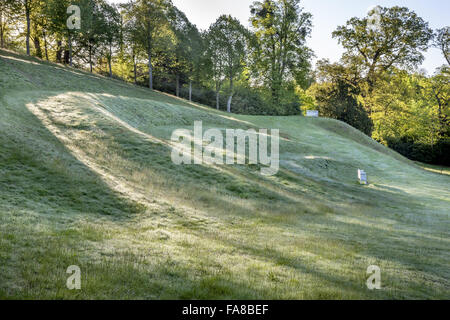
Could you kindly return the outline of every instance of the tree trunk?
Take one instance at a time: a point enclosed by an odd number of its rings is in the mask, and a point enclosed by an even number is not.
[[[148,57],[148,62],[149,82],[149,89],[153,91],[153,75],[152,56],[152,30],[150,21],[148,19],[147,26],[147,47],[148,53],[147,51]],[[150,17],[152,16],[151,12],[151,8],[149,6],[148,11],[148,16]]]
[[[133,56],[134,72],[134,83],[137,84],[137,71],[136,58],[134,53],[133,52]]]
[[[271,93],[272,101],[273,103],[278,104],[278,92],[276,88],[275,89],[275,85],[272,85],[271,89]]]
[[[230,113],[231,113],[231,104],[233,95],[231,93],[230,95],[227,102],[227,112]]]
[[[36,34],[33,40],[34,44],[34,46],[36,51],[36,55],[38,58],[42,58],[42,50],[40,44],[39,38]]]
[[[148,60],[149,78],[149,84],[148,84],[150,89],[153,90],[153,75],[152,58],[151,51],[151,47],[149,44],[148,51]],[[150,38],[149,41],[151,41]]]
[[[30,6],[30,0],[25,0],[25,10],[27,27],[26,32],[26,47],[27,55],[30,55],[30,23],[31,25],[30,18],[30,9],[29,4]]]
[[[91,74],[93,72],[92,59],[92,46],[93,45],[89,44],[89,60],[90,70]]]
[[[441,138],[442,137],[445,135],[446,121],[446,117],[443,113],[443,102],[442,102],[440,97],[438,94],[434,93],[436,100],[438,104],[438,112],[439,130],[438,134]]]
[[[227,112],[230,113],[231,113],[231,105],[233,94],[233,78],[231,75],[230,80],[230,92],[229,97],[227,103]]]
[[[124,39],[123,34],[124,26],[123,19],[122,15],[120,15],[119,34],[119,55],[122,59],[124,55]]]
[[[72,39],[70,34],[70,32],[68,36],[69,48],[69,64],[71,68],[72,66]]]
[[[179,88],[180,90],[180,77],[178,73],[177,72],[176,79],[176,96],[179,97],[180,92]]]
[[[3,48],[4,48],[4,39],[3,22],[3,13],[4,12],[0,11],[0,47]]]
[[[220,102],[219,100],[220,96],[220,92],[218,91],[216,91],[216,107],[218,111],[220,108]]]
[[[216,83],[216,107],[218,111],[220,108],[220,91],[221,85],[220,83]]]
[[[440,48],[444,56],[444,57],[449,65],[450,65],[450,55],[448,49],[446,45],[447,42],[446,41],[442,41]],[[448,28],[446,34],[448,35]]]
[[[112,77],[112,48],[110,43],[109,50],[108,62],[109,64],[109,75],[111,79]]]
[[[271,92],[272,102],[277,105],[279,104],[280,100],[280,93],[282,85],[282,82],[279,76],[280,75],[274,74],[271,80]]]
[[[56,62],[61,63],[62,61],[62,42],[61,40],[57,40],[57,47],[56,58]]]
[[[69,50],[65,48],[64,51],[64,58],[63,60],[65,65],[68,65],[70,63],[70,59],[69,54],[70,56]]]
[[[190,80],[189,85],[189,101],[192,101],[192,80]]]
[[[48,57],[48,46],[47,41],[46,34],[45,30],[43,30],[44,46],[45,52],[45,56],[47,61],[49,60]]]

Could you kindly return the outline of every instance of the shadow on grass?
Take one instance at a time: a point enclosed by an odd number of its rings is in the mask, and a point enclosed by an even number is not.
[[[71,264],[80,264],[87,271],[84,295],[91,297],[118,298],[276,298],[276,289],[268,287],[252,287],[232,274],[214,274],[197,267],[192,268],[175,257],[166,257],[160,252],[149,252],[159,258],[152,262],[136,255],[94,246],[99,256],[98,260],[85,252],[93,248],[92,242],[100,242],[105,237],[114,238],[114,234],[106,235],[85,229],[81,232],[70,230],[79,222],[101,223],[108,222],[120,226],[144,214],[145,206],[113,191],[98,174],[81,161],[23,105],[17,104],[14,111],[6,105],[25,126],[10,126],[0,134],[1,155],[0,198],[2,204],[1,247],[4,252],[0,257],[1,264],[11,270],[20,265],[19,270],[1,276],[1,283],[13,283],[22,288],[21,297],[60,297],[77,298],[76,293],[68,293],[64,286],[65,268]],[[325,239],[338,242],[342,249],[354,243],[365,246],[364,255],[400,263],[409,268],[425,268],[428,273],[431,267],[412,251],[411,243],[422,243],[432,256],[433,245],[430,239],[408,233],[397,239],[388,231],[335,220],[332,215],[353,215],[344,211],[347,203],[370,208],[366,214],[385,215],[387,211],[377,210],[385,203],[420,210],[420,200],[393,190],[373,190],[300,176],[286,170],[281,171],[293,184],[304,185],[313,190],[314,196],[306,196],[299,190],[291,190],[275,181],[268,181],[240,167],[228,167],[221,171],[205,166],[175,166],[170,160],[170,149],[164,145],[146,142],[136,134],[129,132],[112,121],[99,117],[93,125],[92,140],[101,136],[111,152],[119,155],[131,165],[129,174],[142,167],[160,182],[159,189],[190,200],[186,203],[194,207],[214,208],[214,216],[227,224],[233,216],[245,219],[267,219],[263,222],[283,225],[291,222],[298,227],[307,207],[309,224],[319,231],[324,224],[331,223],[338,232],[331,235],[323,231],[319,234]],[[219,235],[216,240],[256,260],[270,260],[323,281],[332,287],[363,295],[363,284],[347,283],[345,278],[309,266],[278,250],[250,245],[242,241],[233,241]],[[71,85],[57,83],[67,77],[67,69],[55,66],[54,74],[50,78],[54,90],[76,90],[134,97],[136,88],[126,85],[111,89],[109,79],[93,76],[86,80],[84,73],[76,71]],[[194,224],[189,224],[187,215],[181,215],[178,221],[187,233],[191,232],[208,242],[212,235]],[[22,63],[21,70],[31,74],[29,80],[40,86],[42,67],[14,60],[15,65]],[[82,122],[69,126],[74,132],[91,129],[91,124]],[[15,295],[12,286],[0,286],[0,296]],[[42,146],[27,145],[36,135],[46,142]],[[410,219],[393,217],[392,221],[412,223]],[[159,94],[142,90],[143,98]],[[43,101],[55,94],[43,94],[38,97]],[[249,209],[245,201],[262,211]],[[282,215],[290,216],[290,220],[277,219]],[[63,124],[57,124],[60,130],[69,129]],[[143,180],[147,186],[152,186],[152,181]],[[174,103],[172,97],[165,97],[169,103]],[[342,204],[340,208],[335,203],[339,198]],[[387,245],[392,247],[388,253],[384,250]],[[50,111],[48,119],[55,122]],[[56,280],[60,289],[54,291]],[[72,84],[78,82],[78,87],[72,88]],[[28,226],[18,223],[28,221]],[[99,130],[102,134],[94,137]]]

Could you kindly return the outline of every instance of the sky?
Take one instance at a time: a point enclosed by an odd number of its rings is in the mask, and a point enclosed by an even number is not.
[[[431,28],[435,29],[450,25],[450,1],[446,0],[301,0],[301,6],[313,15],[313,31],[307,45],[314,50],[317,59],[326,58],[333,62],[338,61],[343,53],[343,49],[331,35],[338,25],[342,25],[352,17],[364,17],[367,13],[368,9],[376,5],[389,7],[397,5],[408,7],[429,23]],[[221,14],[229,14],[239,19],[243,25],[249,27],[250,7],[254,0],[171,0],[179,9],[184,12],[192,23],[196,24],[199,29],[207,29]],[[425,54],[425,60],[422,66],[430,75],[438,67],[446,62],[439,50],[432,48]],[[124,2],[119,0],[113,2]]]

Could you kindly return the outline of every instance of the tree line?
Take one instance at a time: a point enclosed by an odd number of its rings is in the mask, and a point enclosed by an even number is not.
[[[133,0],[117,5],[111,4],[104,0],[2,0],[0,10],[0,34],[2,47],[21,48],[24,44],[27,54],[100,73],[175,94],[231,112],[257,114],[299,114],[300,102],[295,90],[298,85],[307,85],[311,70],[310,61],[312,52],[306,46],[306,38],[311,32],[311,15],[299,7],[299,0],[254,2],[251,8],[251,29],[245,27],[237,19],[223,14],[206,30],[200,30],[169,0]],[[69,29],[67,25],[68,13],[67,8],[72,5],[79,6],[81,19],[80,29]]]
[[[448,106],[450,93],[450,63],[449,58],[450,28],[446,27],[433,31],[428,23],[408,8],[395,6],[390,8],[377,7],[378,21],[376,26],[371,24],[374,12],[363,18],[351,18],[345,25],[337,27],[332,36],[346,49],[340,61],[335,64],[323,59],[316,64],[315,82],[303,93],[303,101],[311,108],[319,108],[322,115],[342,120],[359,129],[380,142],[396,150],[411,159],[429,163],[450,165],[450,115]],[[439,48],[447,63],[436,69],[433,75],[428,76],[424,70],[418,69],[424,59],[423,53],[431,47]]]
[[[323,116],[342,120],[412,159],[433,163],[449,164],[449,141],[450,125],[448,105],[449,87],[449,26],[433,31],[427,22],[406,7],[378,7],[364,18],[352,18],[343,25],[337,27],[333,34],[346,51],[339,62],[318,61],[314,70],[311,63],[315,53],[305,44],[312,31],[312,15],[302,8],[300,0],[268,0],[254,1],[250,8],[250,27],[243,26],[238,19],[223,14],[206,30],[200,30],[169,0],[131,0],[115,6],[105,0],[0,0],[0,46],[19,50],[24,49],[27,54],[129,81],[230,112],[263,115],[288,115],[299,114],[306,109],[318,109]],[[440,50],[447,62],[430,77],[418,69],[424,59],[423,53],[432,46]],[[70,15],[66,9],[73,4],[80,8],[80,29],[69,29],[66,23]]]

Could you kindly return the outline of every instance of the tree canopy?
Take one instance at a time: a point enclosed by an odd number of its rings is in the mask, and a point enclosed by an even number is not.
[[[283,0],[279,1],[267,0],[262,1],[255,1],[251,7],[251,16],[250,20],[256,39],[256,46],[253,53],[253,67],[254,72],[261,76],[260,79],[261,83],[269,87],[272,99],[274,103],[278,103],[281,98],[281,92],[287,81],[295,81],[301,85],[305,83],[305,78],[309,71],[312,52],[306,45],[306,38],[311,34],[312,26],[312,15],[301,8],[299,0]]]
[[[416,160],[448,164],[450,124],[448,101],[450,93],[450,79],[449,26],[443,26],[433,31],[424,19],[408,8],[399,6],[387,7],[377,6],[366,15],[351,18],[343,25],[337,26],[332,35],[344,47],[344,53],[339,61],[318,60],[314,69],[312,65],[314,54],[306,42],[312,31],[312,15],[303,8],[301,0],[256,0],[250,7],[249,25],[245,26],[237,18],[223,14],[206,30],[199,30],[171,0],[125,0],[116,6],[105,0],[1,0],[0,5],[0,46],[24,52],[40,58],[131,82],[207,105],[230,112],[260,115],[299,115],[306,109],[319,110],[322,116],[342,120],[377,140]],[[418,69],[424,60],[424,53],[432,46],[439,49],[447,63],[428,75]],[[71,14],[68,9],[70,5],[78,6],[81,14],[81,24],[79,29],[68,28],[67,21]]]
[[[344,57],[350,60],[355,57],[360,60],[370,90],[372,90],[379,75],[395,67],[403,68],[404,67],[413,69],[418,66],[423,62],[424,58],[423,52],[427,50],[429,43],[433,36],[433,31],[425,21],[414,12],[405,7],[400,7],[396,6],[391,8],[383,7],[379,7],[379,20],[376,28],[369,26],[370,15],[360,19],[355,17],[347,21],[346,25],[338,27],[332,34],[346,50]]]

